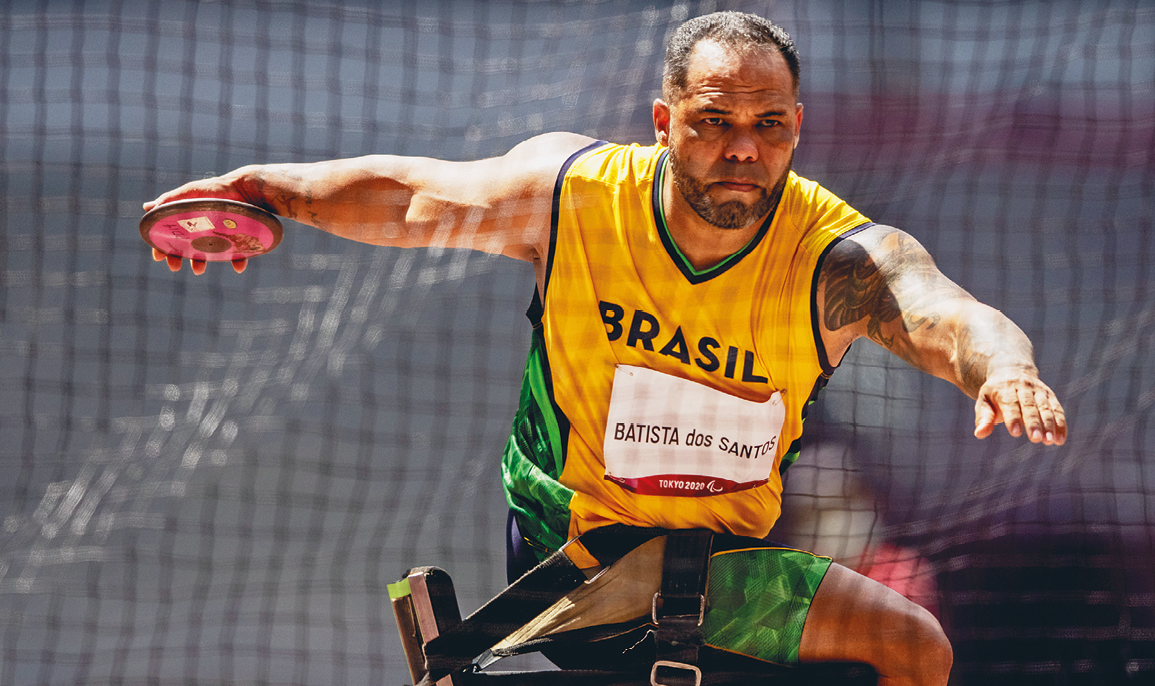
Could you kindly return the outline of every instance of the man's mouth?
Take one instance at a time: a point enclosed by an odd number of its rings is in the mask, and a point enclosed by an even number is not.
[[[756,191],[760,189],[759,185],[742,180],[726,180],[717,182],[716,184],[728,190],[739,192],[749,192]]]

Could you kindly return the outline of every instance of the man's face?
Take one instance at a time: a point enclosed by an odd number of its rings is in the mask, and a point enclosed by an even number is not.
[[[796,101],[791,74],[784,58],[774,48],[735,50],[706,39],[696,45],[691,55],[685,88],[672,106],[656,101],[654,114],[658,140],[669,147],[671,172],[676,189],[701,218],[715,227],[738,230],[760,220],[777,204],[790,170],[802,118],[802,107]]]

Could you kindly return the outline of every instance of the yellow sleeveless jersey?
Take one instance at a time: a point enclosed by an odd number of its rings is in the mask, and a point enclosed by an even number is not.
[[[825,253],[839,239],[871,222],[824,188],[791,172],[778,207],[746,247],[709,269],[695,271],[673,243],[664,222],[660,189],[667,162],[666,148],[596,144],[577,153],[562,167],[555,190],[552,235],[543,297],[536,296],[528,314],[535,327],[518,410],[502,464],[507,499],[528,542],[544,555],[580,533],[609,524],[670,528],[700,528],[758,537],[766,536],[781,512],[782,472],[797,458],[806,408],[832,372],[818,336],[815,275]],[[579,545],[566,549],[580,566],[596,563]]]

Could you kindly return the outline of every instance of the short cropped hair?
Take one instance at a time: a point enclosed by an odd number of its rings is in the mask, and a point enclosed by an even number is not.
[[[670,38],[666,48],[662,83],[663,97],[671,103],[677,100],[686,86],[690,57],[695,46],[702,40],[711,40],[730,48],[745,49],[773,46],[785,59],[792,76],[794,90],[797,95],[800,78],[800,66],[798,52],[792,39],[783,28],[759,16],[741,12],[723,11],[697,17],[684,22]]]

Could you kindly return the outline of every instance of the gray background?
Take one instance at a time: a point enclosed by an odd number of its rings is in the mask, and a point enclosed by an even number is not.
[[[971,438],[972,403],[947,384],[923,377],[866,342],[857,344],[810,419],[809,448],[789,475],[786,517],[773,535],[852,563],[864,549],[888,540],[919,556],[937,581],[937,608],[956,647],[956,679],[1060,684],[1070,674],[1106,683],[1155,675],[1155,589],[1151,588],[1155,503],[1151,408],[1155,400],[1155,302],[1150,298],[1155,134],[1155,9],[1143,2],[458,2],[429,3],[6,2],[0,13],[0,683],[401,683],[406,677],[384,586],[418,563],[450,570],[464,611],[472,611],[504,585],[504,507],[498,470],[528,344],[529,268],[509,259],[455,251],[403,251],[350,244],[288,222],[282,246],[238,276],[225,268],[199,278],[153,263],[137,231],[141,202],[185,181],[255,162],[306,161],[381,152],[467,159],[496,155],[536,132],[571,130],[608,140],[649,142],[664,38],[684,18],[717,8],[757,10],[794,34],[803,58],[804,135],[795,164],[873,219],[909,230],[929,248],[946,274],[1017,321],[1033,339],[1042,373],[1065,401],[1073,432],[1067,447],[1045,450],[1000,435],[981,443]]]

